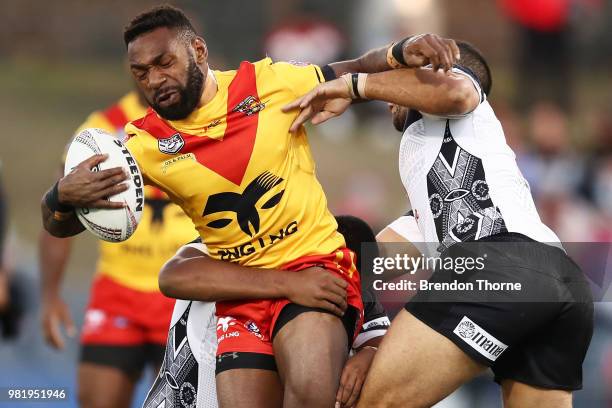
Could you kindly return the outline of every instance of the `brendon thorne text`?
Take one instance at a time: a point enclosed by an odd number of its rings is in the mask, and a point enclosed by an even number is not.
[[[412,291],[416,290],[425,291],[472,291],[476,290],[481,291],[520,291],[522,287],[521,283],[514,283],[508,282],[504,283],[496,282],[492,282],[482,279],[475,280],[475,282],[460,282],[456,280],[449,282],[430,282],[424,279],[414,281],[404,279],[394,282],[385,282],[382,280],[373,280],[373,286],[374,290],[379,291],[391,290],[392,291]]]

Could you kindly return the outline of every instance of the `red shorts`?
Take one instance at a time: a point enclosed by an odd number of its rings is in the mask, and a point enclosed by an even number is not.
[[[91,290],[91,297],[85,313],[81,337],[81,345],[99,345],[130,346],[146,344],[154,344],[165,345],[175,300],[168,298],[157,292],[144,292],[126,287],[105,276],[99,276],[94,280]]]
[[[217,355],[234,352],[244,352],[274,355],[272,344],[272,334],[278,317],[282,309],[291,302],[285,298],[268,300],[217,302],[216,313],[218,317],[217,330],[218,347]],[[363,316],[363,305],[361,295],[360,276],[354,264],[354,255],[350,250],[343,248],[331,254],[302,257],[282,267],[282,270],[297,271],[314,266],[322,266],[350,283],[347,289],[347,303],[357,310],[359,318],[356,327],[361,327]],[[359,331],[355,330],[355,337]],[[351,344],[353,339],[349,339]]]

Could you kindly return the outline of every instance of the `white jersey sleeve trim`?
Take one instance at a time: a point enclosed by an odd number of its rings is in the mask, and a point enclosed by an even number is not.
[[[383,329],[378,329],[360,333],[355,340],[352,347],[353,349],[357,349],[363,345],[363,344],[372,339],[375,338],[384,336],[388,330],[385,328]]]
[[[207,255],[209,255],[209,252],[206,245],[202,243],[190,243],[185,245],[180,249],[184,248],[188,248],[187,247],[195,249]]]

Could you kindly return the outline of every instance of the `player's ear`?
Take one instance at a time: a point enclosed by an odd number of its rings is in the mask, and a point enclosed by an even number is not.
[[[206,62],[208,58],[208,51],[206,43],[202,37],[197,36],[193,41],[193,46],[195,51],[196,61],[197,64],[200,65]]]

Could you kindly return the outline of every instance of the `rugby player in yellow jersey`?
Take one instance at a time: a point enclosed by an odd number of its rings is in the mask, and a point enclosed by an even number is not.
[[[162,361],[167,331],[175,300],[163,296],[159,291],[157,275],[161,267],[187,239],[198,236],[193,224],[180,208],[170,202],[165,194],[153,187],[145,187],[146,200],[142,220],[135,234],[127,241],[120,243],[100,242],[95,276],[81,334],[81,349],[78,373],[78,394],[80,407],[130,407],[134,386],[145,365],[150,364],[157,370]],[[64,324],[70,334],[76,332],[69,310],[61,298],[60,288],[66,262],[70,254],[71,239],[56,238],[43,230],[40,237],[40,268],[42,275],[42,328],[47,342],[54,348],[62,349],[65,343],[60,333],[60,324]],[[126,123],[143,115],[146,109],[140,101],[137,92],[131,92],[105,110],[92,113],[79,129],[100,128],[122,137]]]
[[[192,218],[211,256],[185,260],[196,269],[201,265],[203,273],[192,279],[205,279],[209,290],[205,300],[217,301],[218,331],[217,387],[220,407],[326,407],[333,406],[342,368],[362,311],[358,272],[328,209],[325,196],[316,176],[304,129],[291,136],[289,129],[298,112],[282,113],[282,106],[329,78],[345,72],[371,72],[391,69],[386,57],[388,47],[375,50],[358,59],[321,68],[313,65],[300,66],[266,59],[253,63],[243,62],[236,71],[221,72],[209,70],[206,45],[182,11],[162,5],[134,18],[124,32],[130,66],[140,89],[154,110],[126,127],[127,145],[138,162],[148,182],[161,188]],[[126,188],[121,183],[126,177],[119,168],[93,173],[90,168],[105,158],[97,156],[82,163],[50,189],[42,203],[43,222],[48,231],[57,236],[69,236],[83,231],[70,206],[114,208],[119,205],[101,199]],[[412,42],[407,52],[422,52],[437,65],[449,70],[454,59],[449,42],[434,36]]]

